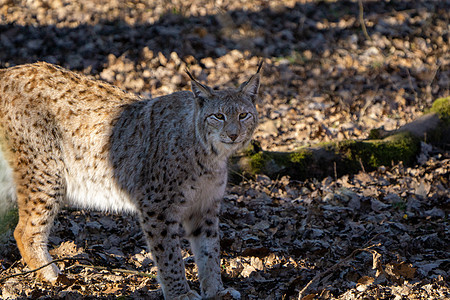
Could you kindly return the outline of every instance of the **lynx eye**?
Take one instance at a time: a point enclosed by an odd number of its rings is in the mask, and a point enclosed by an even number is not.
[[[221,120],[225,120],[225,116],[224,115],[220,113],[217,113],[213,115],[216,119]]]
[[[249,114],[247,113],[240,113],[239,115],[239,119],[242,120],[248,117]]]

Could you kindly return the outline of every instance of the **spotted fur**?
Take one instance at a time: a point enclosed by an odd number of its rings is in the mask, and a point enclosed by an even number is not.
[[[47,240],[53,221],[61,206],[66,203],[80,207],[114,212],[129,211],[137,215],[148,244],[158,267],[158,277],[166,299],[200,299],[199,295],[190,289],[186,280],[179,240],[179,227],[183,226],[190,242],[198,267],[202,298],[219,298],[227,292],[238,299],[239,293],[231,289],[224,290],[220,274],[219,226],[218,215],[227,180],[227,160],[231,154],[249,142],[258,120],[255,103],[259,85],[259,71],[238,88],[216,91],[192,78],[191,85],[193,92],[183,91],[152,99],[142,99],[103,82],[93,80],[47,63],[37,63],[0,70],[0,145],[3,158],[7,161],[12,174],[13,192],[19,207],[19,220],[14,236],[23,259],[33,269],[52,261],[47,249]],[[41,270],[39,274],[44,280],[56,281],[59,269],[53,264]]]

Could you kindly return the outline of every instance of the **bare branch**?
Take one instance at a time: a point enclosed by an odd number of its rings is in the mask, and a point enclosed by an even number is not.
[[[364,17],[364,13],[362,0],[360,0],[358,1],[359,7],[359,19],[364,35],[365,36],[367,40],[371,41],[372,40],[367,31],[365,24]]]
[[[71,261],[75,260],[82,261],[86,261],[92,265],[74,264],[69,267],[78,267],[90,268],[100,270],[106,270],[110,272],[117,272],[136,275],[145,277],[156,278],[156,276],[152,274],[147,273],[138,271],[124,269],[108,268],[109,267],[95,266],[90,259],[73,257],[73,258],[66,257],[64,258],[56,259],[44,265],[32,270],[26,271],[19,273],[10,275],[0,278],[0,283],[5,281],[11,278],[29,274],[37,271],[50,265],[54,263],[65,261]]]
[[[303,294],[308,290],[311,285],[317,281],[317,284],[320,283],[322,277],[323,277],[327,274],[335,270],[339,267],[351,260],[355,255],[361,252],[370,252],[372,255],[374,250],[369,249],[380,245],[380,243],[363,248],[355,249],[352,253],[329,268],[322,272],[321,272],[315,276],[308,283],[299,293],[298,298],[298,300],[300,300],[303,298]]]

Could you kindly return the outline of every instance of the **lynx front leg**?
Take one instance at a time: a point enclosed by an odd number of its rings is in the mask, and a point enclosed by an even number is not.
[[[203,298],[210,299],[218,299],[227,294],[231,295],[235,299],[240,299],[240,293],[233,289],[224,289],[221,278],[220,257],[219,222],[218,214],[219,210],[219,201],[214,206],[203,212],[202,211],[190,212],[184,222],[185,227],[198,268],[198,274]]]
[[[158,279],[164,294],[165,299],[194,300],[201,300],[200,296],[195,292],[191,290],[185,276],[185,269],[180,248],[179,235],[179,222],[175,221],[175,216],[170,214],[165,211],[153,211],[144,206],[141,212],[141,226],[153,257],[156,262],[158,270]]]

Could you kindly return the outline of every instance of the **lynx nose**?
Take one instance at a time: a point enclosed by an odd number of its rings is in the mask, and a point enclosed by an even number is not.
[[[238,135],[236,134],[230,134],[228,135],[229,137],[233,142],[237,139]]]

